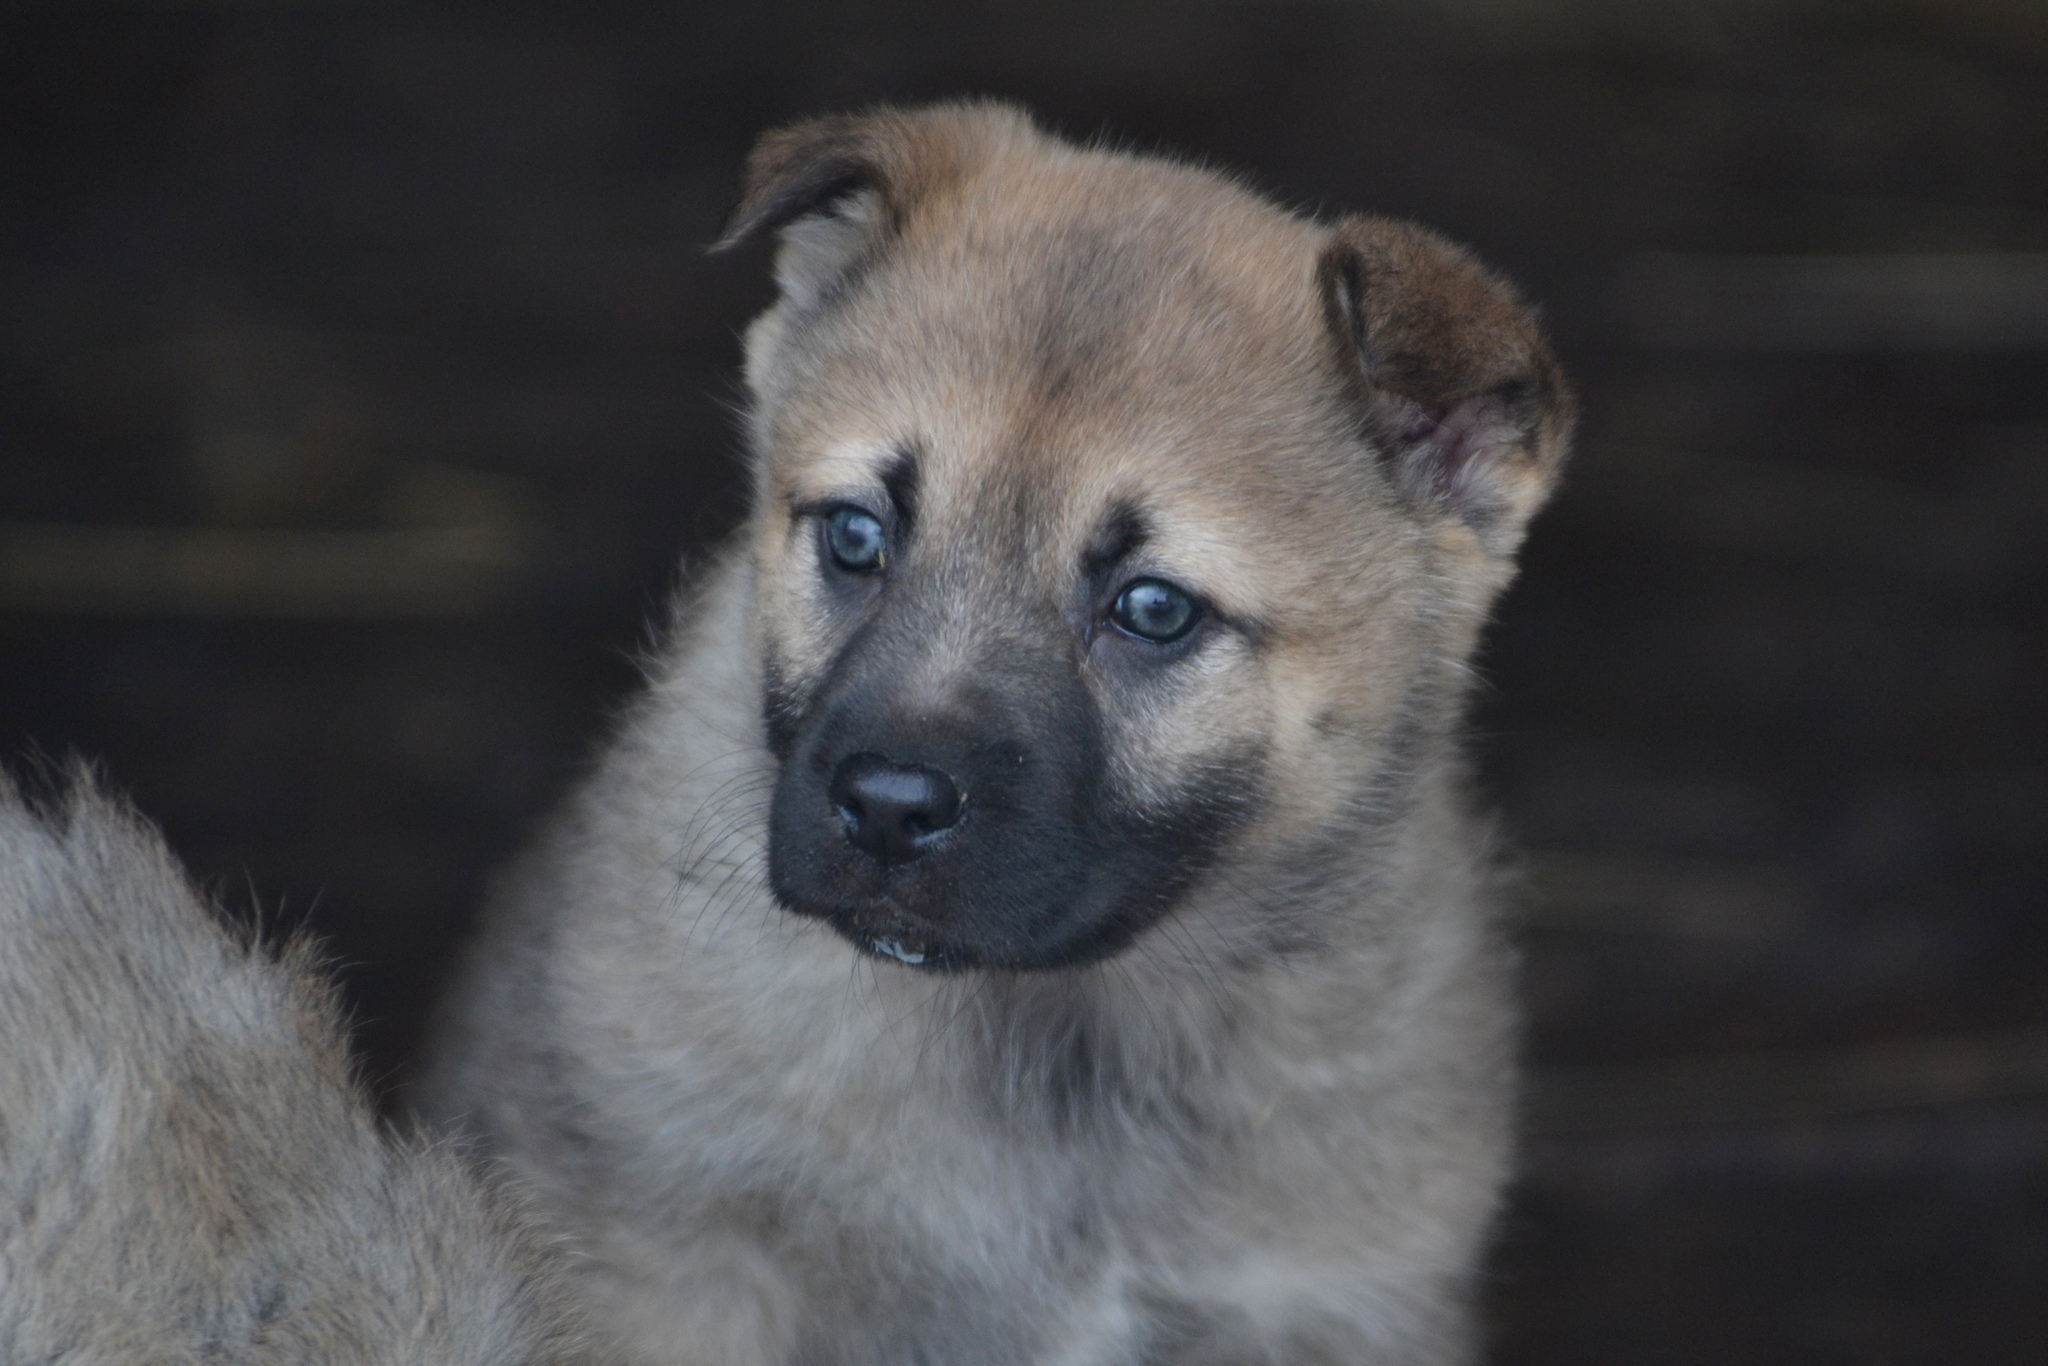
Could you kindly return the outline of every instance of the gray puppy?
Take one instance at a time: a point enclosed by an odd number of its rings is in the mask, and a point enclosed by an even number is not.
[[[192,890],[153,831],[80,781],[55,815],[38,816],[0,779],[0,1184],[0,1362],[172,1366],[177,1363],[565,1363],[590,1361],[544,1244],[449,1152],[384,1135],[355,1079],[333,994],[300,943],[275,959],[231,936]]]
[[[1060,143],[1005,106],[963,104],[817,120],[767,136],[754,153],[730,241],[778,233],[781,298],[747,334],[755,481],[752,517],[682,610],[650,684],[600,768],[505,891],[448,1018],[430,1108],[482,1136],[585,1252],[584,1283],[639,1361],[723,1363],[1439,1362],[1469,1355],[1469,1284],[1508,1165],[1513,1043],[1507,959],[1492,922],[1487,837],[1467,814],[1455,739],[1475,640],[1566,449],[1572,400],[1530,314],[1503,283],[1431,233],[1378,219],[1310,222],[1193,167]]]

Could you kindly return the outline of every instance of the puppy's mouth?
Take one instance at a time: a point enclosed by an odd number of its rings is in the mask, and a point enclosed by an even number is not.
[[[828,918],[833,927],[862,950],[874,956],[919,969],[940,970],[965,966],[957,952],[950,949],[928,929],[919,927],[899,913],[881,912],[865,909],[841,908]]]

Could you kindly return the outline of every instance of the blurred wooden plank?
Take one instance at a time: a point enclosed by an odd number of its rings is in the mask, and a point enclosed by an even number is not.
[[[1724,256],[1648,253],[1627,260],[1614,280],[1613,303],[1633,335],[1648,345],[1688,350],[1778,352],[1914,351],[1939,350],[1984,351],[2048,348],[2048,253],[1988,253],[1779,256]]]
[[[1804,919],[1804,901],[1791,876],[1781,868],[1720,860],[1676,859],[1621,853],[1542,851],[1527,856],[1527,880],[1531,893],[1520,920],[1527,929],[1753,940],[1778,938],[1796,931]]]
[[[1662,444],[1589,458],[1563,513],[1637,535],[1707,549],[1846,567],[1896,578],[1963,587],[1982,587],[2036,571],[2048,558],[2048,539],[2039,534],[2048,501],[2048,428],[2036,423],[1963,428],[1953,437],[1956,462],[1968,472],[1945,489],[1870,469],[1802,465]]]
[[[228,616],[321,619],[378,619],[471,614],[488,608],[525,558],[520,539],[507,528],[491,525],[356,531],[249,529],[176,529],[18,524],[0,526],[0,609],[57,613]]]
[[[2048,1096],[2048,1027],[1900,1041],[1854,1048],[1677,1060],[1666,1063],[1603,1067],[1554,1067],[1537,1070],[1531,1078],[1526,1112],[1530,1134],[1543,1138],[1637,1129],[1803,1120],[1866,1112]]]

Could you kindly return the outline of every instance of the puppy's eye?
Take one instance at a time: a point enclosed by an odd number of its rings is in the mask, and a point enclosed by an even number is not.
[[[827,550],[836,565],[849,572],[874,573],[886,568],[888,554],[885,534],[881,523],[876,517],[858,507],[840,506],[826,516],[824,533]]]
[[[1118,627],[1132,636],[1157,644],[1171,643],[1185,636],[1197,622],[1199,614],[1196,604],[1188,594],[1170,584],[1154,579],[1139,579],[1125,587],[1114,604],[1112,617]]]

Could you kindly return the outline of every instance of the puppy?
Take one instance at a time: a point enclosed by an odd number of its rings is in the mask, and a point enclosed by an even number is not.
[[[80,780],[59,812],[39,817],[0,779],[0,1121],[0,1362],[141,1366],[168,1363],[478,1363],[594,1362],[551,1264],[555,1255],[519,1215],[475,1181],[454,1154],[385,1136],[354,1078],[334,997],[301,944],[276,959],[230,936],[189,886],[154,833]]]
[[[1508,962],[1492,921],[1487,837],[1466,810],[1456,736],[1474,642],[1566,450],[1573,401],[1528,309],[1463,251],[1418,228],[1372,218],[1312,222],[1189,165],[1063,144],[1000,104],[953,104],[803,122],[760,141],[726,244],[777,234],[780,299],[747,333],[753,513],[682,609],[650,682],[600,767],[505,889],[446,1022],[429,1108],[481,1137],[582,1249],[585,1288],[636,1361],[727,1363],[1441,1362],[1469,1355],[1468,1288],[1508,1164],[1514,1052]]]

